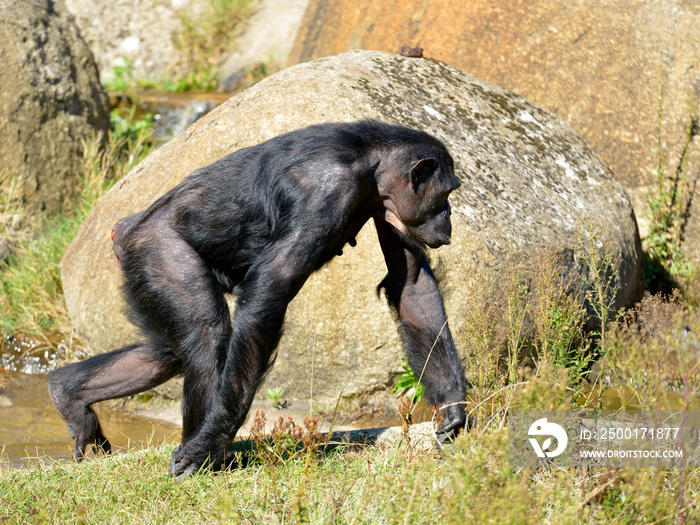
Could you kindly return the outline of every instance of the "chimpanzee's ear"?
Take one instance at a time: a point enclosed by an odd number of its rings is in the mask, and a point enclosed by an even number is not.
[[[437,167],[437,162],[435,158],[424,158],[416,162],[412,167],[410,173],[410,179],[413,190],[417,191],[420,184],[426,181],[435,171]]]

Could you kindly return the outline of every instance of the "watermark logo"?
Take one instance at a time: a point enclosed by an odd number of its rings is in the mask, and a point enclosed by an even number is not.
[[[568,436],[563,427],[556,423],[548,422],[546,418],[541,418],[534,422],[530,427],[528,433],[529,436],[549,436],[544,441],[541,446],[536,438],[530,437],[529,441],[538,457],[543,458],[546,456],[551,458],[556,457],[563,453],[568,444]],[[552,438],[556,438],[557,442],[557,447],[553,450],[549,450],[552,445]]]
[[[621,466],[650,467],[700,467],[700,410],[654,411],[635,410],[629,411],[619,410],[615,411],[578,409],[580,410],[510,410],[508,416],[508,454],[511,465],[518,468],[555,464],[560,467],[598,466],[613,467]]]

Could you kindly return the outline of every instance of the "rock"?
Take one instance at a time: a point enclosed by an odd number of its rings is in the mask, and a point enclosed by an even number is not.
[[[184,53],[177,45],[177,38],[182,32],[182,12],[186,9],[190,12],[202,11],[208,0],[153,0],[146,2],[139,0],[66,0],[67,7],[74,15],[82,33],[95,54],[102,79],[113,79],[115,66],[124,66],[126,58],[131,61],[133,75],[138,78],[149,78],[158,79],[172,73],[183,60]]]
[[[109,106],[107,97],[99,83],[96,67],[90,50],[79,34],[73,19],[66,10],[62,0],[0,0],[0,172],[0,184],[7,192],[16,180],[12,195],[13,199],[24,204],[24,211],[29,214],[51,213],[70,206],[80,184],[76,174],[80,173],[83,166],[81,142],[92,138],[97,130],[105,132],[109,129]]]
[[[665,143],[667,174],[673,175],[681,159],[689,118],[700,118],[700,3],[683,0],[642,1],[638,0],[584,0],[573,2],[550,0],[468,2],[453,0],[437,0],[427,3],[422,0],[311,0],[288,62],[292,64],[359,48],[395,52],[405,45],[423,47],[425,57],[432,57],[496,83],[538,103],[560,116],[592,146],[630,193],[643,235],[648,229],[646,196],[655,179],[660,143]],[[693,181],[700,177],[700,137],[696,136],[690,146],[689,184],[683,201],[693,201],[683,246],[686,257],[700,263],[700,198],[692,199]]]
[[[131,74],[137,78],[158,79],[176,74],[183,75],[190,72],[183,66],[188,60],[187,52],[178,41],[182,39],[184,27],[182,20],[184,15],[192,19],[210,16],[205,14],[210,0],[153,0],[146,2],[139,0],[65,0],[69,10],[76,18],[79,28],[95,53],[102,79],[107,80],[114,78],[114,68],[125,66],[125,58],[131,62]],[[237,87],[248,71],[263,63],[275,69],[287,66],[287,60],[309,0],[256,0],[252,5],[249,16],[237,31],[234,50],[224,54],[220,62],[219,81],[221,90],[230,91]]]
[[[254,5],[254,11],[236,41],[237,50],[222,61],[219,74],[220,88],[226,91],[230,91],[237,87],[248,71],[261,64],[278,69],[285,67],[298,29],[301,23],[309,0],[258,0]]]
[[[415,452],[429,453],[437,451],[437,444],[435,431],[435,427],[432,422],[414,424],[409,426],[408,433],[411,449]],[[384,445],[390,447],[397,447],[403,445],[405,438],[402,427],[390,427],[379,433],[376,439],[376,445]]]
[[[177,42],[182,39],[184,27],[182,20],[184,15],[192,19],[209,16],[206,11],[210,0],[154,0],[147,2],[140,0],[65,0],[69,9],[75,16],[82,33],[93,49],[103,80],[114,78],[114,67],[123,67],[127,58],[131,63],[131,73],[134,77],[158,79],[178,73],[187,74],[182,65],[187,61],[187,51]],[[245,20],[235,41],[235,49],[222,57],[219,72],[220,88],[225,91],[233,90],[249,71],[262,63],[279,68],[287,65],[287,59],[309,0],[257,0],[252,6],[249,20]]]
[[[426,130],[443,140],[453,154],[463,186],[453,194],[453,242],[432,255],[442,260],[447,312],[454,332],[459,330],[467,304],[467,284],[472,278],[487,283],[499,282],[515,262],[530,261],[547,245],[569,256],[569,271],[579,272],[579,261],[574,261],[571,249],[578,220],[594,215],[602,229],[620,276],[617,306],[628,306],[641,297],[643,289],[640,245],[634,214],[624,190],[588,145],[553,114],[503,89],[432,59],[408,58],[376,52],[353,52],[288,68],[233,97],[151,155],[111,189],[89,215],[61,262],[66,305],[79,333],[101,350],[116,348],[135,339],[123,314],[119,290],[121,277],[112,257],[110,231],[117,219],[143,209],[193,170],[240,148],[253,145],[287,131],[326,121],[348,121],[370,117]],[[400,345],[393,320],[384,299],[378,299],[375,289],[386,271],[372,223],[361,230],[356,246],[313,275],[289,307],[277,362],[260,391],[281,386],[289,399],[308,397],[312,390],[314,400],[332,400],[341,394],[356,395],[384,388],[400,370]]]

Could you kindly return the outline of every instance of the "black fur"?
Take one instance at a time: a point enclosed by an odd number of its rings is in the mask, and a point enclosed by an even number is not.
[[[50,391],[55,404],[76,439],[76,457],[81,460],[90,444],[109,449],[90,404],[146,390],[178,374],[184,374],[183,413],[183,444],[174,453],[169,472],[174,475],[190,474],[206,464],[219,465],[244,419],[260,382],[273,361],[287,306],[312,272],[340,253],[370,218],[374,220],[390,274],[382,283],[398,317],[412,368],[427,386],[431,402],[447,406],[441,433],[455,433],[465,422],[464,400],[465,380],[444,313],[440,292],[423,252],[425,245],[436,247],[449,242],[450,230],[448,194],[461,184],[454,175],[452,158],[442,143],[427,133],[375,121],[311,126],[234,153],[196,171],[144,211],[119,221],[113,232],[115,254],[124,273],[124,295],[130,307],[130,318],[142,331],[146,342],[61,368],[50,375]],[[232,323],[224,295],[235,292],[238,306]]]

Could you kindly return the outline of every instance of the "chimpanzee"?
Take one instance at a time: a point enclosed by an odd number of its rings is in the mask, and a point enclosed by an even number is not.
[[[49,374],[49,392],[75,440],[74,456],[80,462],[90,445],[109,453],[110,446],[91,407],[92,403],[139,393],[184,373],[182,446],[175,448],[169,470],[173,476],[189,475],[205,465],[220,466],[234,437],[248,413],[253,397],[274,359],[286,309],[310,275],[340,253],[347,242],[354,247],[356,235],[370,218],[374,221],[389,273],[380,285],[396,313],[412,369],[427,388],[429,401],[439,406],[444,417],[437,436],[454,436],[466,423],[464,403],[466,380],[446,319],[440,291],[424,253],[425,245],[435,248],[448,243],[451,235],[449,194],[460,186],[450,154],[440,141],[424,132],[373,120],[314,125],[238,151],[197,170],[144,211],[120,220],[112,232],[115,254],[124,275],[123,288],[132,322],[143,332],[144,342],[66,366]],[[225,294],[234,293],[238,301],[232,321],[225,298]]]

